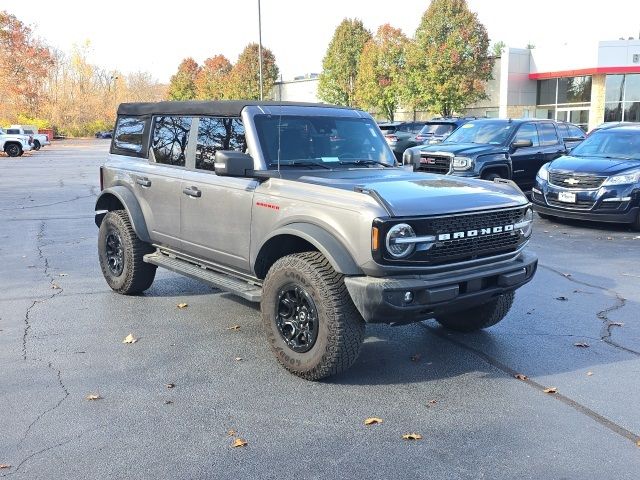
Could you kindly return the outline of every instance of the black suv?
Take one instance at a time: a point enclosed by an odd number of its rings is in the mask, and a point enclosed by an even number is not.
[[[430,145],[440,143],[446,139],[452,132],[462,125],[478,117],[436,117],[427,122],[416,136],[417,144],[423,144]]]
[[[488,180],[503,178],[513,179],[522,189],[528,189],[533,186],[536,174],[541,166],[568,152],[565,142],[580,140],[574,137],[565,137],[569,132],[564,123],[549,120],[527,119],[478,119],[466,123],[456,130],[443,142],[436,145],[415,147],[404,151],[403,163],[413,165],[415,171],[480,178]]]

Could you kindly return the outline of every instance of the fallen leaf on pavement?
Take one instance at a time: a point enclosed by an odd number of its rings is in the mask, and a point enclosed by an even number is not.
[[[640,447],[640,440],[639,440],[637,441],[636,442],[636,446]]]
[[[618,322],[611,322],[607,325],[610,326],[614,326],[623,327],[624,325],[624,323]]]
[[[175,384],[171,383],[169,383],[165,385],[167,387],[165,388],[171,389],[175,387]]]
[[[136,338],[130,333],[130,334],[126,336],[122,343],[128,344],[132,344],[137,342],[138,339]]]
[[[383,423],[383,420],[380,418],[374,417],[370,417],[366,419],[365,418],[364,425],[374,425],[378,424]]]
[[[51,289],[61,289],[61,287],[55,283],[52,283],[51,285]]]
[[[228,327],[227,330],[238,330],[240,329],[240,325],[235,325]]]
[[[233,448],[244,447],[248,444],[247,441],[241,438],[236,438],[232,444],[231,447]]]
[[[402,439],[407,440],[418,440],[422,439],[422,435],[417,433],[407,433],[409,434],[404,434],[402,435]]]
[[[241,357],[235,357],[235,360],[237,361],[241,361],[244,359]]]
[[[59,276],[61,277],[65,277],[69,275],[66,273],[60,273]]]
[[[587,371],[587,376],[592,376],[593,374],[593,372],[589,371],[588,373]]]
[[[11,465],[7,464],[0,464],[0,469],[6,469],[11,468]]]
[[[178,305],[177,303],[177,308],[182,309],[187,307],[189,305],[186,303],[179,303]]]
[[[567,301],[568,299],[568,298],[564,296],[563,296],[556,297],[556,300],[563,301]]]
[[[590,345],[586,343],[582,342],[578,342],[574,343],[574,346],[582,348],[588,348]]]
[[[164,403],[166,405],[173,404],[173,401],[169,400],[165,400]]]
[[[568,273],[562,273],[563,276],[568,278],[573,276],[571,275],[573,274]]]
[[[433,399],[429,401],[429,404],[435,405],[437,402],[437,400]]]
[[[613,237],[607,237],[607,240],[613,240]]]
[[[411,356],[410,359],[413,362],[417,362],[421,360],[421,354],[418,353]]]
[[[526,375],[522,374],[516,374],[514,377],[519,380],[526,380],[529,378]]]
[[[90,394],[86,396],[86,400],[92,401],[102,399],[102,397],[98,394]]]
[[[227,435],[230,436],[235,436],[237,433],[234,429],[230,429],[227,431]]]
[[[553,394],[557,393],[557,387],[548,387],[543,390],[544,393]]]

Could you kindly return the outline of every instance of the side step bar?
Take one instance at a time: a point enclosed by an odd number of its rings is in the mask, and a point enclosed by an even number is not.
[[[219,273],[212,270],[194,264],[181,259],[173,257],[157,252],[144,255],[144,261],[203,282],[225,291],[239,296],[251,302],[260,302],[262,292],[262,288],[224,273]]]

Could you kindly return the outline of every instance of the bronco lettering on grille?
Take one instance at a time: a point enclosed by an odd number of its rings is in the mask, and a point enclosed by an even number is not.
[[[509,224],[511,225],[498,226],[482,228],[479,230],[476,229],[472,230],[440,234],[436,237],[438,241],[444,241],[454,239],[458,239],[474,237],[514,231],[514,224]]]

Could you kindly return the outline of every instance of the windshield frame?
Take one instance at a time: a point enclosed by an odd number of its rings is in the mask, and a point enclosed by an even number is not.
[[[636,151],[635,156],[624,155],[616,152],[603,152],[602,148],[598,148],[598,152],[594,153],[582,152],[582,150],[588,149],[594,143],[598,142],[600,147],[607,146],[605,138],[608,137],[619,136],[625,134],[630,134],[636,136],[640,142],[640,128],[636,131],[630,130],[623,127],[613,127],[597,130],[583,140],[575,147],[571,150],[570,155],[576,157],[582,158],[607,159],[614,159],[626,161],[640,161],[640,150]]]

